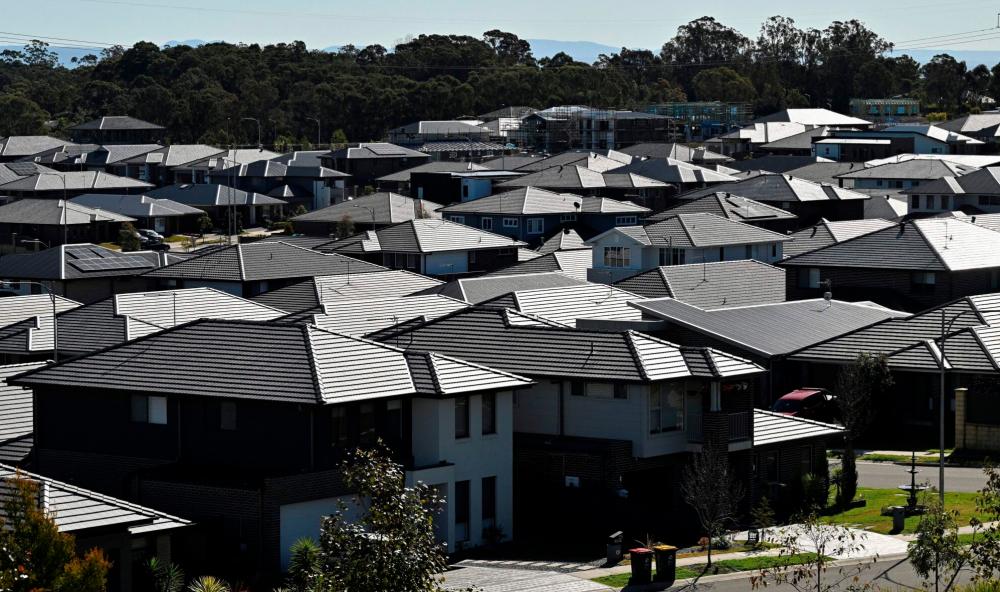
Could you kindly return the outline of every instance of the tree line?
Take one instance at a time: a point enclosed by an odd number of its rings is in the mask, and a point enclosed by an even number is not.
[[[63,67],[45,42],[33,41],[21,51],[0,51],[0,136],[20,134],[63,134],[67,126],[103,115],[124,113],[168,127],[168,140],[175,143],[252,144],[257,140],[257,126],[243,117],[260,120],[262,141],[267,144],[379,140],[388,129],[417,120],[452,119],[516,105],[540,107],[563,104],[582,104],[603,108],[637,109],[650,103],[690,100],[749,101],[758,115],[792,107],[822,107],[845,112],[851,97],[884,98],[903,95],[921,99],[925,109],[955,113],[979,110],[982,96],[1000,96],[1000,66],[969,68],[949,55],[938,55],[923,66],[908,55],[895,55],[892,44],[856,20],[836,21],[824,29],[800,29],[791,18],[776,16],[764,22],[754,40],[708,16],[683,24],[658,52],[623,48],[588,65],[563,53],[536,59],[528,42],[507,31],[490,30],[480,36],[426,34],[396,45],[392,51],[380,45],[344,46],[335,52],[311,50],[301,41],[271,45],[216,43],[162,48],[142,41],[127,49],[117,46],[80,58],[72,68]]]

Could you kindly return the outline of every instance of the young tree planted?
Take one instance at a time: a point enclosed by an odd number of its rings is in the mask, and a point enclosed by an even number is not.
[[[842,459],[841,477],[838,504],[844,508],[853,501],[857,491],[857,477],[855,444],[869,426],[873,415],[873,397],[881,394],[893,385],[893,379],[885,356],[861,353],[853,363],[843,368],[838,375],[834,392],[845,429],[845,449]]]
[[[706,444],[701,452],[694,455],[691,461],[684,469],[681,484],[681,490],[685,502],[695,510],[698,520],[708,539],[707,568],[712,566],[712,549],[715,538],[725,535],[728,528],[735,524],[738,505],[743,496],[742,487],[733,474],[729,465],[726,452],[714,446]]]
[[[958,512],[943,508],[937,496],[928,496],[926,511],[921,517],[916,532],[916,539],[908,544],[908,556],[914,571],[924,579],[933,578],[935,592],[946,591],[951,589],[960,570],[969,562],[970,556],[965,546],[960,543],[957,521]]]
[[[122,224],[119,233],[119,244],[123,252],[136,251],[141,249],[141,243],[137,232],[134,226],[128,222]]]

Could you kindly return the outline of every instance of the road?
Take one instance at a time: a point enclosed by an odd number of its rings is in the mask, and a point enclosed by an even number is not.
[[[894,488],[909,482],[908,468],[894,463],[880,463],[858,462],[856,466],[859,474],[859,486],[885,489]],[[945,467],[946,491],[975,492],[982,488],[985,484],[986,480],[981,469],[971,468]],[[928,482],[935,486],[938,482],[938,467],[919,466],[918,482]],[[831,463],[831,471],[835,465]]]

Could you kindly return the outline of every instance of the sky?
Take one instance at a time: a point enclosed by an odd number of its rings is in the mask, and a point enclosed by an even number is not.
[[[832,21],[856,18],[901,48],[950,47],[966,50],[1000,50],[1000,28],[993,36],[987,29],[997,26],[998,3],[988,0],[881,0],[841,0],[833,2],[718,0],[629,0],[625,2],[602,0],[547,1],[529,0],[357,0],[351,3],[340,0],[50,0],[35,2],[3,0],[0,43],[9,42],[18,35],[57,37],[89,42],[129,45],[141,39],[159,43],[192,39],[255,43],[303,40],[312,49],[338,45],[379,43],[389,47],[409,37],[428,32],[479,35],[493,27],[512,32],[523,38],[595,42],[615,46],[656,49],[675,33],[677,26],[706,14],[755,38],[761,21],[776,14],[794,18],[799,27],[824,27]],[[972,31],[984,39],[969,43],[973,35],[938,37]]]

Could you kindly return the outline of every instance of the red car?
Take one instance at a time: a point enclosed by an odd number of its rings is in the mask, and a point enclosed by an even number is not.
[[[837,407],[834,399],[826,389],[804,387],[790,392],[779,398],[772,407],[772,411],[791,416],[826,422],[835,422],[837,417]]]

